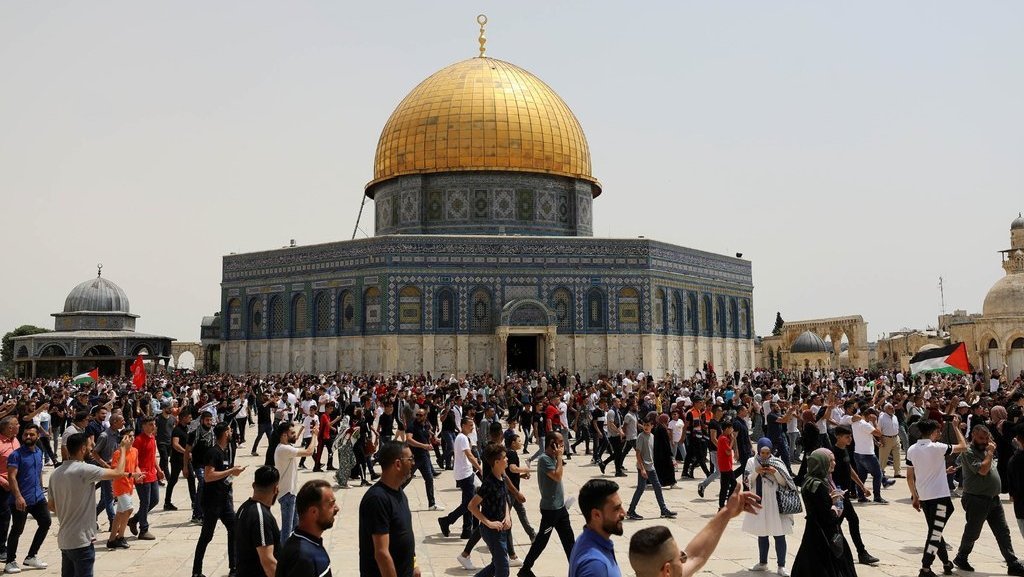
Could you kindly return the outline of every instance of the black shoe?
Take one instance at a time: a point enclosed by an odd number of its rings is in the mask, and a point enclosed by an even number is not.
[[[953,573],[954,565],[953,563],[949,563],[947,564],[943,564],[943,574],[946,575],[952,575]]]
[[[868,565],[873,565],[879,562],[879,559],[871,555],[866,551],[862,551],[858,553],[858,563]]]
[[[606,466],[604,462],[602,461],[597,461],[597,464],[603,476],[606,472]]]
[[[473,533],[472,531],[463,531],[460,535],[459,539],[465,540],[471,538],[471,537]]]
[[[316,473],[320,473],[324,471],[323,470],[321,467],[314,467],[312,470],[312,472]]]
[[[901,479],[906,478],[905,476],[900,474],[896,474],[895,476],[894,474],[894,478],[897,478]]]
[[[365,480],[362,480],[360,484],[361,487],[366,487],[371,485],[372,484]]]
[[[700,498],[704,499],[705,487],[702,485],[698,485],[697,491]]]
[[[193,574],[192,577],[206,577],[205,575],[200,573],[195,573],[197,574]]]
[[[373,472],[371,472],[371,480],[375,481],[380,478],[380,475]]]
[[[953,557],[952,564],[961,569],[965,571],[971,572],[975,571],[974,567],[970,565],[968,561],[959,557]]]
[[[531,569],[524,569],[526,568],[522,569],[517,573],[518,577],[536,577],[536,576],[532,571]]]
[[[666,510],[661,512],[661,517],[664,518],[673,518],[677,517],[678,513],[668,510]]]
[[[440,527],[441,532],[444,537],[450,537],[450,526],[445,522],[445,518],[441,517],[443,518],[438,518],[438,523]]]
[[[616,472],[614,476],[617,477],[628,477],[628,476],[625,472],[619,471],[620,472]]]
[[[626,519],[635,521],[639,521],[644,519],[643,517],[638,514],[634,512],[628,512],[626,516]]]
[[[889,502],[883,498],[877,497],[874,499],[874,503],[881,504],[888,504]]]
[[[922,568],[919,572],[918,577],[936,577],[935,573],[929,568],[928,569]]]
[[[1024,577],[1024,564],[1017,562],[1008,566],[1008,575],[1015,576]]]
[[[337,469],[338,468],[331,466],[329,466],[325,469],[328,471],[336,471]]]
[[[118,547],[118,543],[117,545],[116,540],[114,541],[108,540],[106,544],[106,548],[112,550],[117,549]]]
[[[166,511],[176,511],[179,509],[171,503],[165,503],[163,506],[163,510]]]
[[[139,532],[138,527],[138,520],[133,517],[128,520],[127,524],[130,531],[133,535],[138,535]]]
[[[190,519],[190,523],[194,525],[202,525],[203,522],[202,518],[194,517]]]
[[[869,501],[870,500],[866,497],[861,497],[857,499],[858,504],[859,503],[868,503]]]
[[[251,456],[258,456],[256,451],[255,450],[250,453]]]

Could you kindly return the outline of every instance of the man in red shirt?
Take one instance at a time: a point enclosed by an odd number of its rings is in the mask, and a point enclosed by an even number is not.
[[[128,521],[129,530],[141,540],[152,540],[156,539],[149,531],[148,513],[159,503],[159,481],[165,478],[164,473],[158,466],[158,450],[155,436],[156,432],[156,423],[154,417],[144,417],[141,421],[142,431],[136,437],[132,446],[138,450],[138,466],[143,474],[143,480],[135,484],[139,499],[139,509]]]
[[[11,494],[8,479],[7,459],[13,452],[19,448],[20,444],[16,437],[19,427],[17,417],[9,416],[0,420],[0,552],[6,553],[6,545],[11,519],[9,498]]]
[[[718,435],[717,444],[716,462],[720,475],[719,509],[724,508],[736,486],[736,475],[733,466],[733,450],[735,443],[736,434],[731,420],[726,419],[721,423],[722,433]]]

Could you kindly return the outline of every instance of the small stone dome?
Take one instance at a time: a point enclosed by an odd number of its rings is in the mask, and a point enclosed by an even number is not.
[[[831,352],[831,347],[819,336],[811,331],[805,331],[795,339],[790,348],[790,353],[826,353]]]
[[[1011,222],[1010,230],[1015,230],[1024,229],[1024,215],[1021,213],[1019,213],[1017,218]]]
[[[983,308],[983,316],[1024,316],[1024,274],[1008,274],[995,283],[989,291],[984,301]]]
[[[130,313],[129,301],[124,291],[116,284],[98,275],[97,277],[86,281],[75,287],[66,298],[64,309],[64,313],[81,312],[115,312]]]

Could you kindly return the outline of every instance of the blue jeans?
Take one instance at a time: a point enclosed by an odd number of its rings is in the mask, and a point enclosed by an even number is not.
[[[475,494],[474,480],[474,474],[467,477],[456,481],[456,485],[461,491],[461,502],[459,506],[446,516],[441,518],[443,523],[449,526],[461,517],[463,518],[463,522],[462,533],[467,534],[473,531],[475,518],[469,513],[468,504],[472,499]]]
[[[628,510],[629,513],[636,514],[636,507],[645,491],[648,479],[651,481],[661,513],[665,513],[668,509],[664,500],[660,483],[656,471],[652,470],[646,471],[647,475],[646,480],[639,471],[637,477],[637,488],[634,494]]]
[[[510,573],[508,554],[506,548],[506,543],[508,535],[508,531],[496,531],[480,524],[480,533],[481,537],[485,543],[491,556],[491,563],[476,573],[475,577],[508,577]]]
[[[94,546],[90,544],[89,546],[77,549],[61,550],[61,577],[93,577],[93,570],[95,562],[95,551]]]
[[[135,487],[140,502],[138,510],[133,517],[138,523],[140,532],[145,532],[149,530],[148,513],[159,503],[159,485],[157,481],[147,483],[139,483]]]
[[[873,455],[869,455],[855,454],[855,459],[859,470],[862,471],[862,481],[866,479],[866,474],[871,474],[872,478],[872,491],[876,501],[882,498],[880,492],[882,480],[882,474],[879,462],[877,457]]]
[[[787,546],[785,535],[774,537],[776,551],[777,563],[778,567],[784,567],[785,563]],[[759,563],[766,565],[768,561],[769,545],[769,538],[766,536],[758,536],[759,559]]]
[[[100,489],[100,499],[96,509],[96,515],[98,516],[101,511],[106,511],[108,522],[112,523],[114,516],[114,502],[112,488],[112,481],[107,480],[98,482],[98,485]]]
[[[278,500],[281,507],[281,532],[280,530],[281,544],[283,545],[294,531],[295,526],[297,525],[296,504],[296,495],[290,493],[280,496]]]

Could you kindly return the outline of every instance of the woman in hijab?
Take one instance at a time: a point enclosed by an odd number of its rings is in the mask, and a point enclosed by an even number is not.
[[[657,423],[652,432],[654,441],[653,454],[653,460],[659,481],[665,489],[675,487],[676,481],[669,430],[668,431],[669,416],[663,413],[657,416]]]
[[[762,509],[758,514],[746,514],[742,524],[742,531],[758,537],[759,561],[751,570],[756,571],[767,571],[770,538],[774,539],[777,561],[777,574],[782,577],[788,577],[789,573],[786,569],[786,535],[793,532],[793,515],[784,515],[779,512],[777,493],[780,486],[788,487],[791,491],[797,489],[782,460],[772,455],[772,442],[763,436],[757,443],[757,452],[745,465],[743,478],[745,487],[752,488],[761,499]]]
[[[828,448],[818,448],[804,458],[807,465],[805,478],[801,491],[806,513],[806,522],[803,537],[793,565],[792,576],[797,577],[856,577],[851,550],[841,530],[844,491],[837,488],[832,481],[831,474],[835,467],[834,455]],[[833,549],[842,550],[837,557]]]

